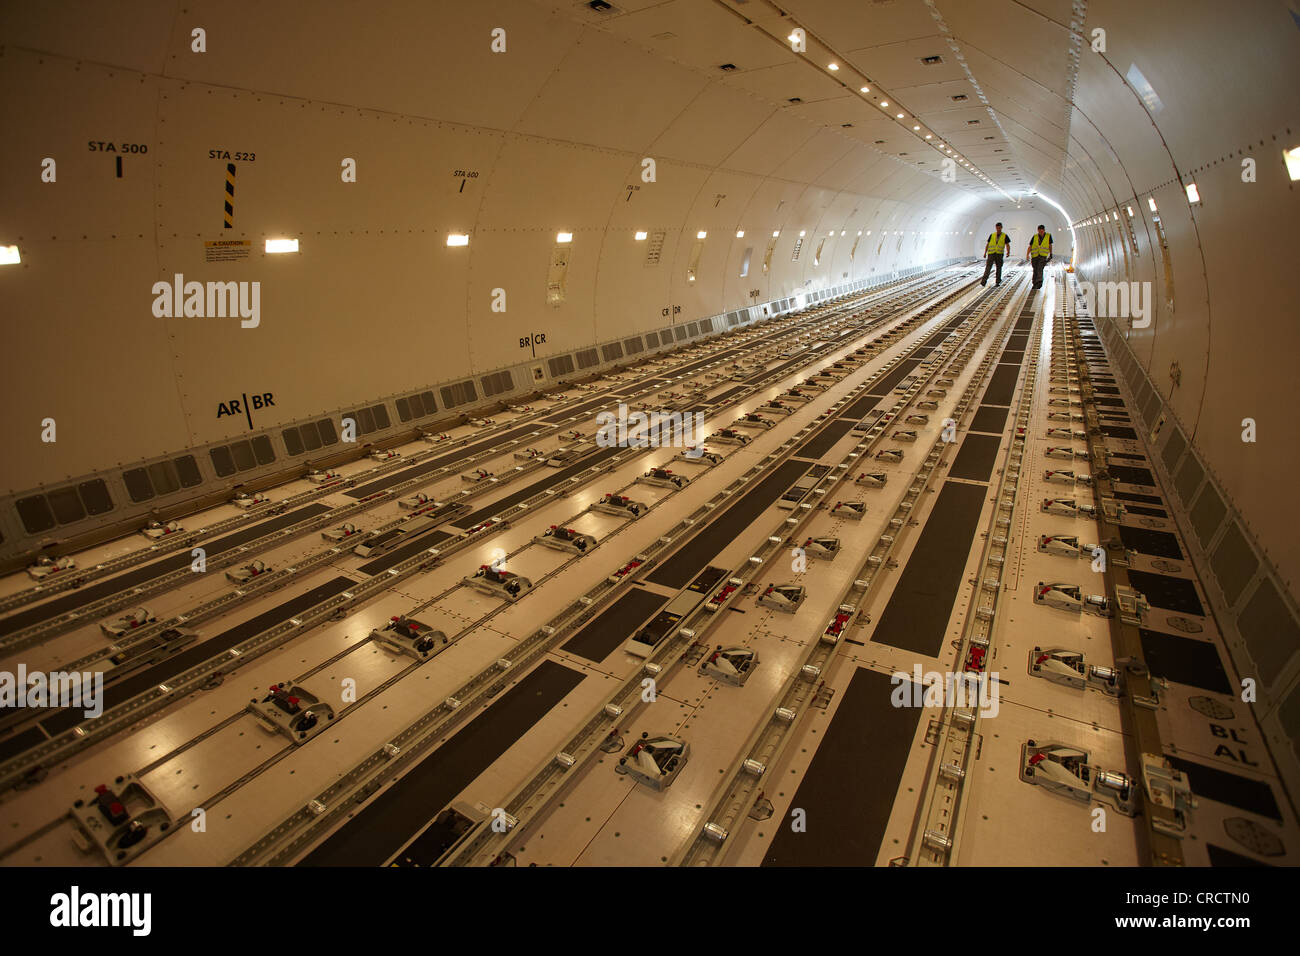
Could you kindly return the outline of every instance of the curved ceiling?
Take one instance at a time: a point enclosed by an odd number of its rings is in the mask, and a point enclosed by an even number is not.
[[[1170,421],[1197,448],[1289,584],[1300,567],[1300,545],[1275,527],[1268,501],[1296,464],[1289,364],[1298,339],[1272,255],[1249,238],[1295,218],[1295,194],[1281,151],[1296,146],[1297,14],[1294,2],[1138,4],[1096,0],[640,0],[470,3],[324,0],[311,4],[160,0],[109,6],[89,1],[6,6],[0,13],[5,122],[3,244],[20,246],[22,265],[0,271],[0,301],[17,322],[4,439],[13,452],[3,482],[12,493],[237,435],[241,426],[212,414],[224,395],[261,390],[278,396],[269,425],[519,362],[518,342],[542,332],[555,353],[661,326],[665,308],[692,319],[800,291],[977,253],[992,218],[1048,221],[1086,280],[1151,283],[1151,321],[1125,333]],[[177,275],[263,282],[262,323],[253,331],[225,322],[160,320],[149,311],[153,284]],[[212,265],[204,242],[249,238],[258,252],[239,265]],[[561,299],[549,297],[559,231],[571,233]],[[231,229],[222,223],[227,157],[238,159]],[[263,238],[299,237],[299,257],[262,256]],[[664,233],[660,267],[650,268],[636,232]],[[59,420],[61,442],[44,445],[32,421]],[[1241,442],[1244,418],[1259,422],[1260,441]],[[45,159],[57,160],[57,181],[40,180]],[[447,234],[468,234],[468,248],[447,248]],[[510,302],[504,314],[491,308],[499,289]],[[339,173],[353,159],[355,183]]]

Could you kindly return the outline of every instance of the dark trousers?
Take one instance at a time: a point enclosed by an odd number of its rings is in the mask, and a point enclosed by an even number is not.
[[[1031,261],[1033,273],[1032,286],[1036,289],[1041,288],[1045,266],[1048,260],[1047,256],[1034,256]]]
[[[986,255],[986,266],[983,277],[981,281],[981,285],[986,285],[990,272],[996,264],[996,283],[1000,285],[1004,254],[999,253]]]

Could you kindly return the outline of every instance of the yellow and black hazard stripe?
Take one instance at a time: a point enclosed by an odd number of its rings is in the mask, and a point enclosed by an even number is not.
[[[233,205],[235,186],[236,167],[234,163],[228,163],[226,169],[225,199],[224,210],[224,228],[233,228]]]

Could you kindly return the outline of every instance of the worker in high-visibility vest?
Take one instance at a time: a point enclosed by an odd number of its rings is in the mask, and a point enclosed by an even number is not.
[[[1033,288],[1038,289],[1042,285],[1045,266],[1052,257],[1052,235],[1046,232],[1044,226],[1040,224],[1037,228],[1036,234],[1032,237],[1027,249],[1026,258],[1030,260],[1033,270]]]
[[[985,286],[991,270],[996,266],[996,284],[1000,286],[1003,260],[1009,245],[1009,236],[1002,231],[1002,223],[995,223],[995,232],[990,234],[985,249],[986,266],[980,286]]]

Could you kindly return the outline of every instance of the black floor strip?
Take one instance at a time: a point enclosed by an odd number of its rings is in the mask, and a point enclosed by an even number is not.
[[[755,518],[774,503],[793,483],[809,469],[808,462],[788,461],[778,466],[774,473],[761,480],[683,547],[655,569],[648,579],[652,583],[678,589],[684,586],[719,553],[746,530]]]
[[[1120,536],[1124,547],[1143,554],[1177,560],[1182,560],[1184,556],[1176,535],[1168,532],[1120,525]]]
[[[1162,505],[1163,499],[1160,495],[1136,493],[1132,492],[1113,492],[1113,496],[1118,500],[1156,505]]]
[[[764,866],[873,866],[876,861],[923,708],[893,706],[891,697],[895,689],[890,676],[860,667],[855,673],[794,797],[792,806],[806,811],[806,832],[793,832],[789,820],[771,820],[777,834],[764,856]]]
[[[708,400],[711,404],[725,402],[733,396],[748,390],[749,386],[742,384],[738,384],[708,398]]]
[[[971,543],[988,490],[985,486],[945,482],[922,532],[872,636],[872,641],[936,657],[943,643],[947,624],[959,590]]]
[[[581,682],[583,674],[547,659],[514,686],[315,849],[299,865],[308,866],[380,866]]]
[[[969,433],[962,439],[960,447],[950,469],[948,477],[986,482],[990,479],[1001,439],[1001,435],[993,436]]]
[[[970,432],[980,432],[1000,435],[1005,430],[1009,407],[991,406],[980,405],[978,408],[969,428]]]
[[[1166,758],[1175,768],[1187,774],[1193,793],[1198,796],[1277,820],[1281,822],[1282,816],[1271,787],[1265,782],[1255,780],[1199,763],[1166,754]]]
[[[562,650],[598,663],[624,644],[636,631],[638,627],[649,619],[669,601],[666,597],[642,589],[633,588],[585,625],[562,646]]]
[[[1006,406],[1010,404],[1014,395],[1015,387],[1021,368],[1019,364],[998,364],[995,369],[981,401],[984,404]]]
[[[1125,511],[1130,514],[1166,518],[1168,517],[1168,512],[1163,509],[1150,506],[1129,504],[1125,506]]]
[[[33,726],[0,741],[0,761],[6,761],[22,753],[48,738],[38,727]]]
[[[1232,695],[1233,689],[1214,644],[1142,628],[1139,632],[1145,660],[1153,675],[1185,685],[1213,692]]]
[[[422,476],[445,466],[450,465],[513,440],[533,433],[541,428],[541,424],[534,424],[514,429],[485,440],[472,443],[450,452],[389,474],[348,491],[348,497],[360,499],[385,490],[410,479]]]
[[[1211,866],[1216,867],[1264,867],[1270,865],[1254,859],[1217,846],[1213,844],[1206,844]]]
[[[851,404],[842,414],[843,417],[855,420],[859,420],[865,416],[868,412],[876,408],[881,400],[881,396],[864,395]]]
[[[478,510],[456,520],[456,526],[465,529],[471,528],[502,511],[555,485],[574,475],[599,464],[623,450],[616,446],[603,448],[575,463],[553,471],[544,477],[512,492],[503,498],[498,499]]]
[[[617,404],[613,396],[608,394],[604,394],[598,397],[581,402],[574,406],[556,412],[542,418],[541,423],[552,424],[570,418],[576,415],[593,411],[604,406],[609,406]],[[534,424],[530,430],[536,430],[540,425]]]
[[[1144,595],[1152,606],[1185,613],[1204,616],[1204,610],[1195,588],[1194,583],[1190,580],[1152,572],[1139,571],[1130,569],[1128,573],[1131,585]]]
[[[0,634],[9,634],[170,573],[188,567],[193,559],[188,548],[169,557],[83,587],[63,596],[11,616],[0,622]],[[329,511],[328,505],[312,504],[266,521],[257,521],[231,534],[201,544],[210,560],[218,555],[256,539]]]
[[[845,417],[833,421],[827,424],[823,431],[808,441],[800,448],[798,453],[803,457],[816,460],[825,454],[857,423],[858,419]]]
[[[268,629],[340,593],[356,583],[351,578],[341,576],[330,580],[253,618],[199,643],[157,664],[135,672],[120,681],[104,686],[103,707],[107,710],[229,649],[260,632]],[[82,709],[73,708],[60,711],[41,721],[41,725],[52,736],[71,728],[85,719]]]
[[[1108,467],[1108,471],[1114,481],[1132,485],[1155,486],[1155,480],[1150,470],[1145,468],[1118,465],[1111,463]]]
[[[435,531],[417,537],[363,565],[358,569],[361,574],[373,575],[385,571],[420,552],[437,546],[453,537],[449,532]]]
[[[917,359],[907,359],[900,362],[880,381],[870,388],[868,394],[874,396],[884,396],[890,392],[906,377],[913,374],[916,367],[919,363]]]

